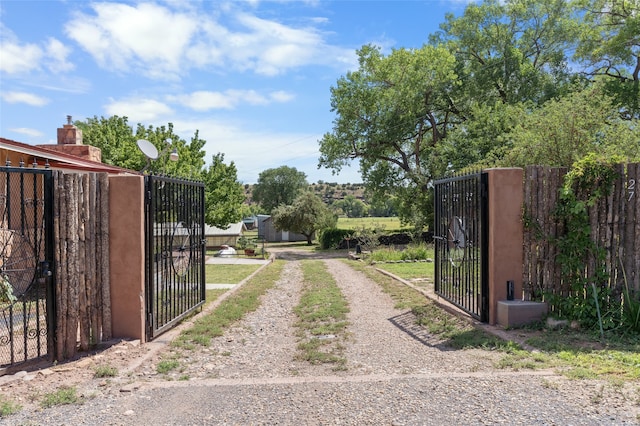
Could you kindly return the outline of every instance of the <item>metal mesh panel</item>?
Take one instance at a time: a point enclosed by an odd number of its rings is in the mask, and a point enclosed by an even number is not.
[[[205,255],[204,220],[204,187],[202,183],[163,177],[147,176],[147,237],[146,250],[147,274],[146,278],[147,298],[147,327],[150,340],[175,325],[178,321],[203,304],[205,300],[204,260]]]
[[[488,321],[487,278],[487,233],[486,173],[475,173],[435,181],[435,233],[434,231],[436,266],[435,292],[481,321]]]
[[[52,260],[53,244],[52,223],[53,217],[51,197],[53,189],[51,171],[45,170],[0,167],[0,367],[16,365],[47,355],[52,345],[54,309],[53,294]]]

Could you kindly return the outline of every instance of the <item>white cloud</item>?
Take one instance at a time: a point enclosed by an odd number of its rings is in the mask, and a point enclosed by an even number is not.
[[[0,71],[13,75],[22,76],[26,73],[39,70],[45,67],[55,73],[68,71],[74,68],[72,63],[67,62],[67,57],[71,50],[61,42],[54,38],[50,38],[41,45],[34,43],[23,43],[7,28],[0,23]]]
[[[22,134],[32,137],[40,137],[44,134],[40,131],[35,129],[25,128],[11,128],[10,131],[15,133]]]
[[[111,3],[97,3],[93,5],[93,14],[77,12],[72,20],[65,27],[67,35],[75,41],[92,56],[101,67],[124,72],[137,72],[152,78],[168,80],[185,76],[194,68],[223,73],[229,70],[250,71],[269,76],[280,75],[288,70],[309,65],[322,65],[344,68],[355,63],[355,54],[352,50],[329,45],[324,39],[325,35],[314,27],[297,28],[242,12],[238,12],[236,6],[227,4],[212,12],[190,8],[179,8],[182,3],[169,3],[165,5],[142,3],[135,5]],[[318,24],[325,21],[316,17],[309,21]]]
[[[36,70],[40,67],[40,62],[43,56],[43,50],[35,44],[23,43],[13,39],[5,39],[3,30],[3,35],[0,39],[0,71],[10,74],[18,74],[25,73]]]
[[[184,66],[182,62],[183,53],[197,28],[197,17],[184,13],[173,13],[169,9],[155,4],[143,3],[136,6],[113,3],[97,3],[92,6],[96,14],[92,16],[78,12],[65,28],[67,35],[74,40],[93,56],[100,66],[121,71],[134,72],[141,71],[152,78],[174,78]]]
[[[275,91],[270,94],[270,98],[277,102],[283,103],[288,102],[294,99],[295,97],[296,96],[291,93],[283,91]]]
[[[131,98],[118,101],[112,100],[105,108],[107,115],[116,115],[121,117],[126,116],[133,123],[146,123],[161,120],[172,115],[173,111],[170,107],[163,103],[153,99],[135,98]]]
[[[253,90],[235,90],[231,89],[223,92],[205,91],[198,91],[187,94],[167,97],[168,102],[175,102],[196,111],[207,111],[217,109],[226,109],[231,110],[241,105],[265,106],[274,102],[282,103],[287,102],[293,99],[294,95],[284,91],[278,91],[270,93],[265,96]]]
[[[50,38],[47,43],[46,56],[51,59],[51,62],[47,64],[48,68],[55,73],[70,71],[74,69],[75,67],[73,63],[67,61],[67,57],[71,52],[71,50],[61,42],[54,38]]]
[[[0,96],[4,101],[12,104],[21,103],[29,105],[38,107],[43,106],[49,103],[49,100],[45,98],[31,93],[23,92],[18,92],[13,91],[9,92],[4,92],[0,94]]]

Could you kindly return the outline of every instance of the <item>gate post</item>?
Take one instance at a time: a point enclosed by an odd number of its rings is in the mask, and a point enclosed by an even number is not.
[[[109,176],[109,183],[110,188],[109,197],[110,267],[112,331],[114,337],[123,337],[137,339],[145,343],[145,197],[145,185],[143,176]]]
[[[514,281],[514,300],[522,300],[523,254],[523,227],[522,218],[523,194],[523,169],[519,168],[484,169],[488,176],[488,213],[489,217],[488,244],[489,324],[495,325],[498,320],[498,301],[507,300],[507,281]]]

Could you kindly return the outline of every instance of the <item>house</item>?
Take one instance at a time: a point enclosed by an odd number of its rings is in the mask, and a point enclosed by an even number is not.
[[[205,225],[205,230],[206,248],[219,248],[224,245],[233,246],[237,245],[238,238],[240,238],[247,229],[245,223],[243,221],[229,225],[227,228],[223,229],[213,226]]]
[[[82,144],[82,132],[70,123],[72,117],[67,117],[68,123],[57,129],[57,144],[47,145],[31,145],[0,137],[0,166],[47,168],[80,172],[105,172],[111,174],[136,174],[138,172],[102,163],[101,158],[101,152],[99,148],[88,145]]]
[[[274,225],[271,216],[267,215],[258,215],[258,232],[259,238],[263,239],[268,242],[288,242],[307,241],[307,238],[303,235],[287,231],[277,230]]]

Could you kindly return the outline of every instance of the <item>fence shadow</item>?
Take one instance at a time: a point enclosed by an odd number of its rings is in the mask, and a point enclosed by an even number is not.
[[[431,334],[423,327],[417,324],[415,315],[410,311],[406,311],[408,312],[389,318],[389,322],[416,340],[424,345],[444,351],[451,351],[456,349],[447,346],[447,341]]]

